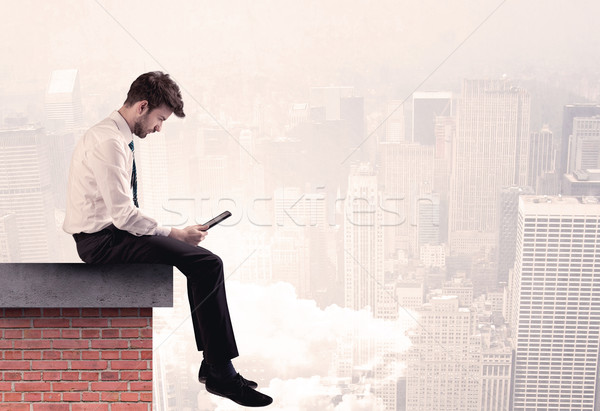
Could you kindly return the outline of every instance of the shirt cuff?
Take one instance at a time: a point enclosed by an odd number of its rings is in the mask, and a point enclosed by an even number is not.
[[[159,226],[157,226],[156,229],[156,235],[160,236],[164,236],[166,237],[170,235],[171,231],[171,227]]]

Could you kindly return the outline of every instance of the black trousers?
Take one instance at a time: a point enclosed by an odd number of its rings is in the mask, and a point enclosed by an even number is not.
[[[158,263],[176,266],[187,278],[187,290],[196,342],[199,351],[204,351],[204,357],[208,363],[218,364],[237,357],[238,353],[227,303],[222,260],[210,251],[198,246],[193,246],[169,237],[159,236],[135,236],[112,225],[98,232],[90,234],[84,233],[74,234],[78,253],[84,262],[97,264],[108,263]]]

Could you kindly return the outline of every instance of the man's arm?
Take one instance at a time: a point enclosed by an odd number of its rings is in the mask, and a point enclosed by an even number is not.
[[[168,236],[195,246],[200,242],[207,236],[208,232],[207,233],[208,226],[202,225],[196,225],[192,226],[189,226],[183,229],[172,227],[170,235]]]

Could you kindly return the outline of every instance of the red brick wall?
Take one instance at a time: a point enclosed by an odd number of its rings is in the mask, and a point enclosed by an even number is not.
[[[151,411],[152,391],[152,308],[0,308],[0,411],[42,411],[81,411]]]

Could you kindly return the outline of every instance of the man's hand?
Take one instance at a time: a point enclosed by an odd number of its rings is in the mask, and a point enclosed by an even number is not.
[[[207,233],[208,226],[202,225],[192,225],[194,226],[189,226],[182,229],[172,227],[169,236],[183,242],[196,246],[200,242],[207,236],[208,232]]]

